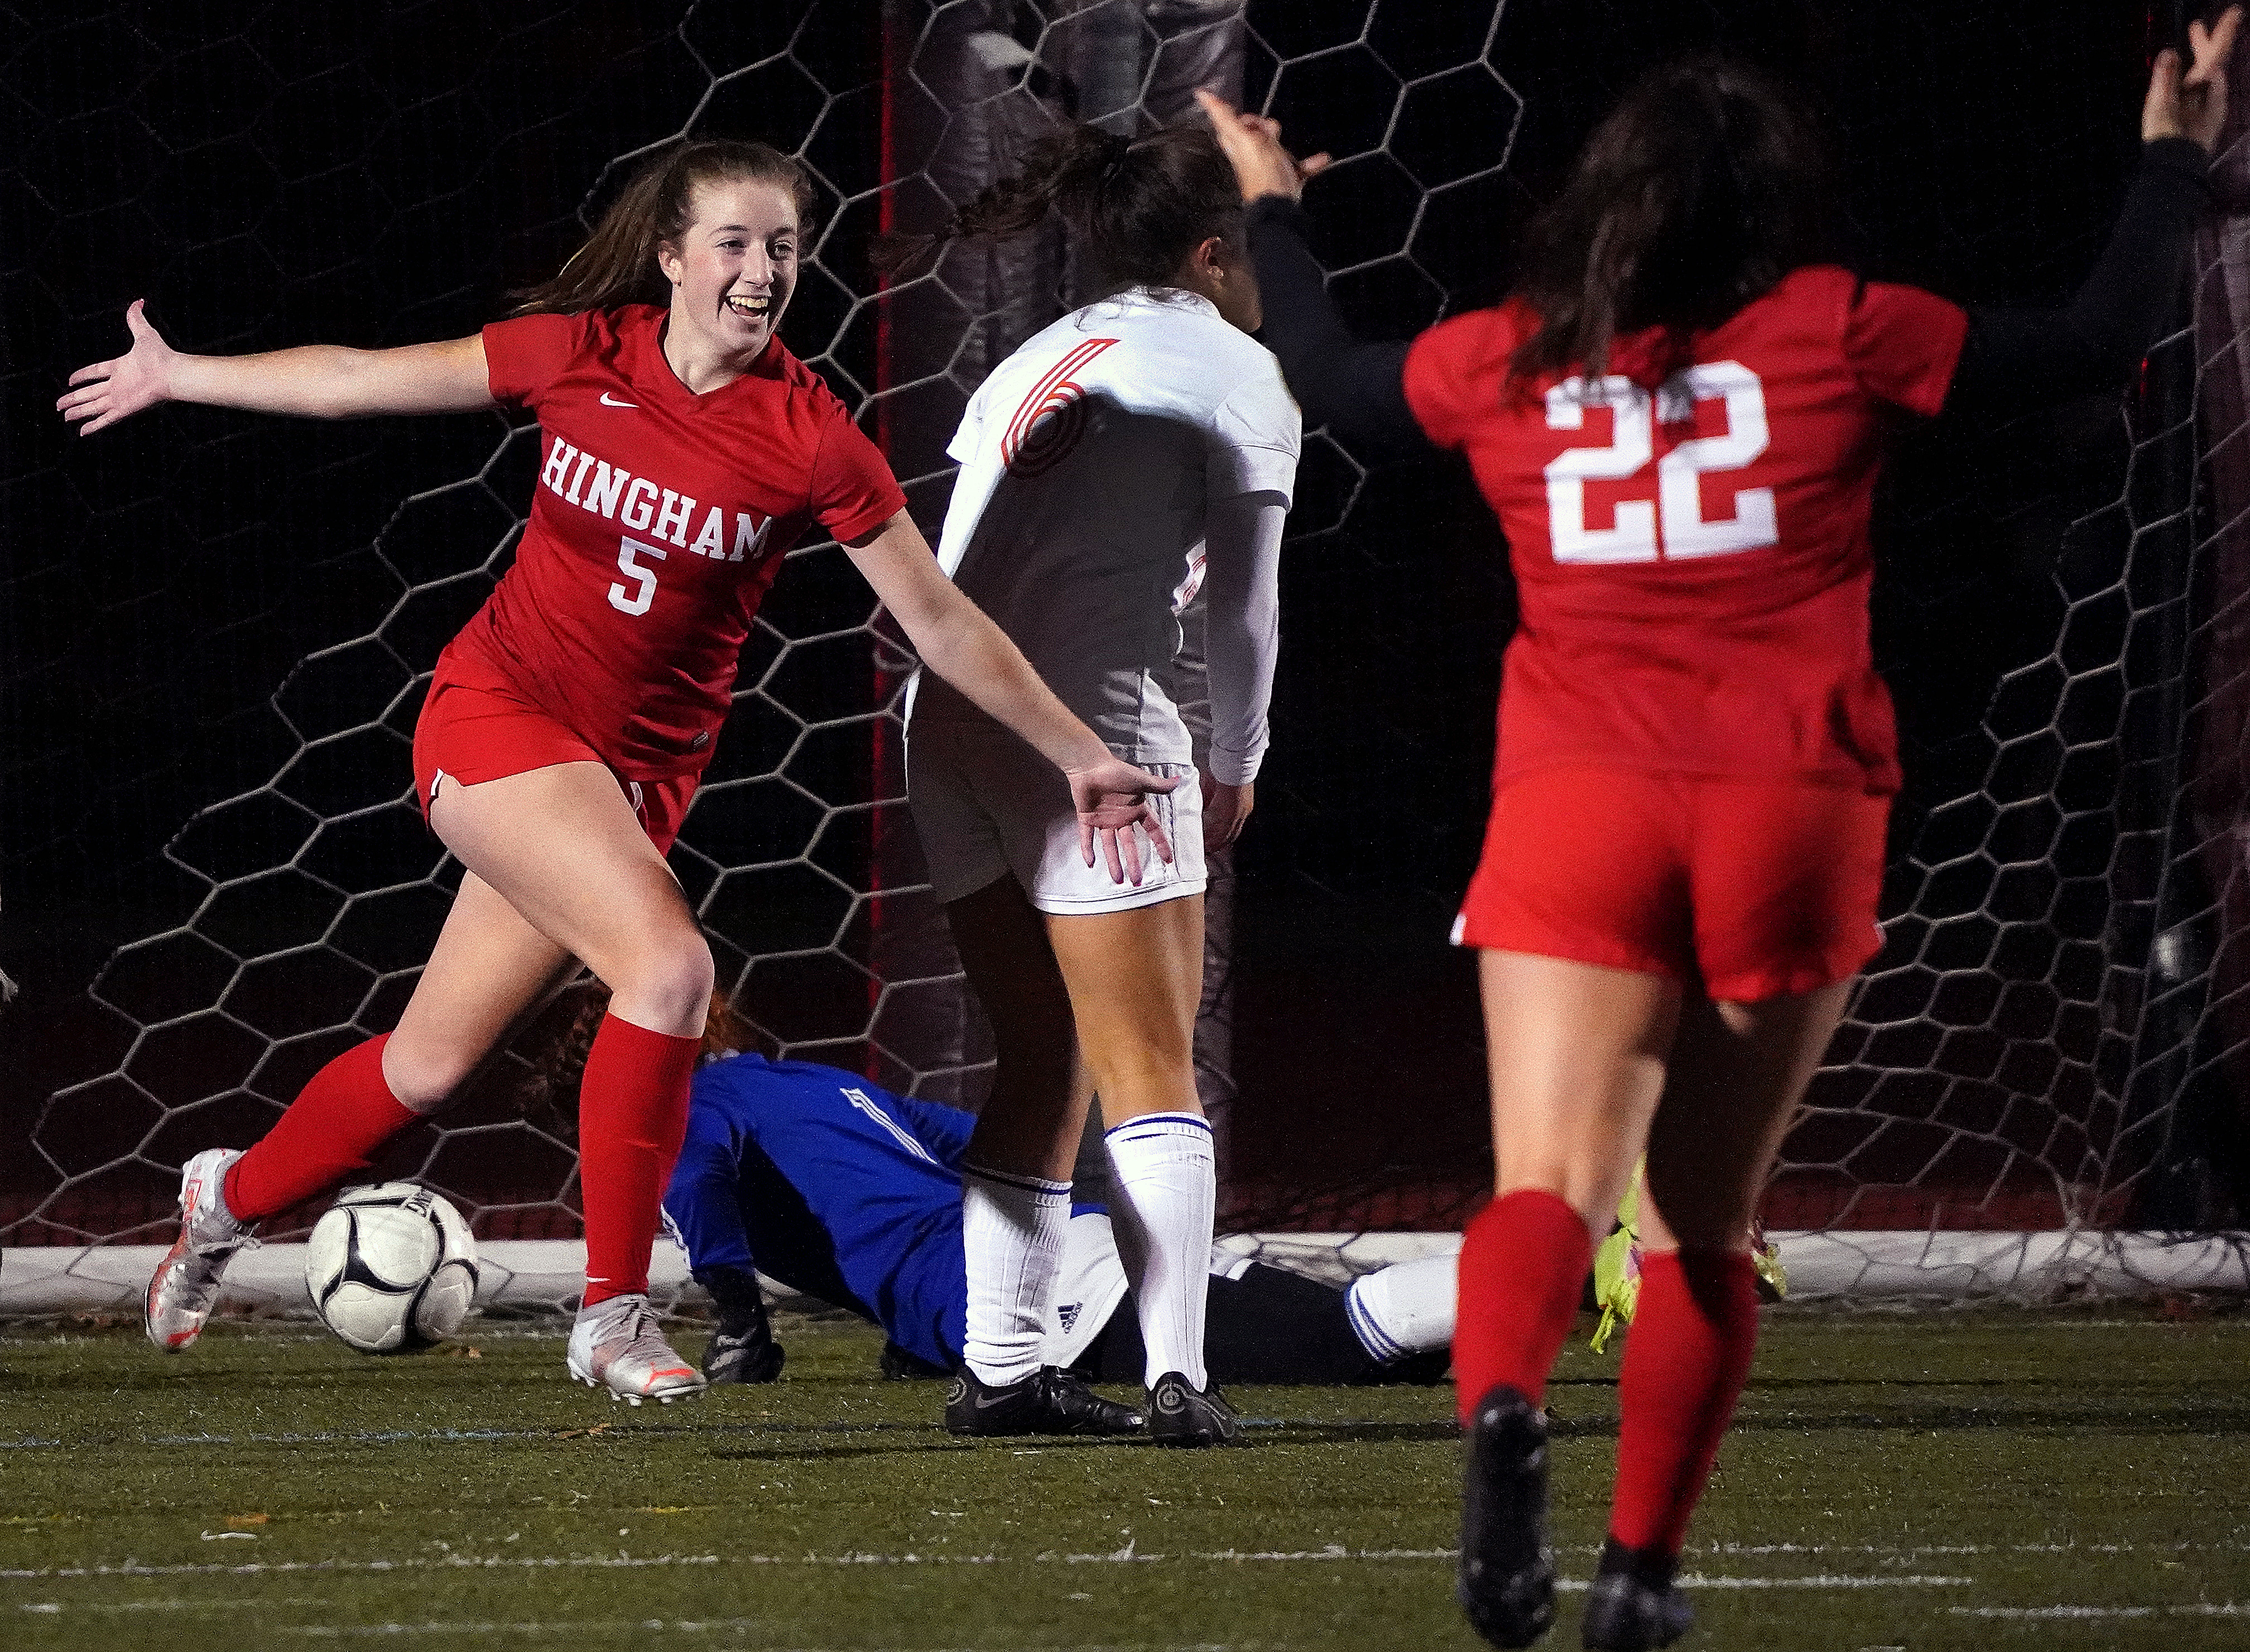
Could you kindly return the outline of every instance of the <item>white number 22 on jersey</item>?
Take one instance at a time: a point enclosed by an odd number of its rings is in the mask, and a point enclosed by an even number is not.
[[[1627,377],[1609,375],[1592,391],[1576,376],[1548,391],[1545,399],[1548,426],[1558,430],[1582,429],[1587,405],[1608,406],[1613,415],[1610,446],[1567,449],[1545,468],[1553,556],[1558,563],[1604,563],[1658,560],[1660,517],[1663,556],[1671,558],[1716,556],[1769,546],[1777,542],[1774,494],[1770,487],[1737,490],[1731,518],[1707,522],[1702,513],[1701,475],[1743,468],[1765,452],[1770,438],[1760,379],[1737,362],[1692,365],[1666,379],[1654,398]],[[1591,529],[1585,525],[1585,481],[1628,479],[1645,468],[1653,454],[1653,414],[1669,425],[1691,420],[1696,402],[1723,399],[1729,422],[1725,434],[1683,440],[1658,462],[1657,499],[1622,499],[1614,506],[1614,527]]]

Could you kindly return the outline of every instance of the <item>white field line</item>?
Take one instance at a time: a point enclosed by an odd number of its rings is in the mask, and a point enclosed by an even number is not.
[[[1350,1550],[1336,1544],[1309,1551],[1215,1551],[1174,1556],[1136,1553],[1130,1544],[1117,1552],[1083,1554],[1047,1552],[1017,1557],[849,1552],[836,1555],[604,1555],[556,1557],[488,1556],[412,1557],[401,1559],[177,1564],[154,1566],[134,1562],[72,1568],[0,1569],[0,1579],[226,1575],[310,1572],[380,1572],[440,1569],[641,1568],[733,1564],[780,1566],[1080,1564],[1170,1560],[1253,1563],[1362,1560],[1453,1560],[1459,1552],[1452,1548]],[[1904,1560],[1998,1555],[2238,1554],[2250,1552],[2250,1543],[2182,1542],[2161,1544],[1866,1545],[1722,1545],[1689,1548],[1688,1556],[1736,1559],[1773,1556],[1851,1556]],[[1742,1579],[1694,1573],[1680,1581],[1713,1588],[1807,1586],[1802,1580]],[[1964,1580],[1890,1577],[1873,1580],[1935,1586]],[[1594,1554],[1598,1545],[1564,1545],[1557,1552]],[[258,1535],[245,1531],[213,1534],[255,1540]],[[1563,1589],[1585,1586],[1565,1579]]]
[[[701,1633],[728,1633],[769,1627],[768,1620],[738,1618],[714,1620],[625,1620],[535,1621],[456,1621],[393,1622],[360,1626],[273,1626],[268,1632],[314,1638],[376,1638],[425,1635],[518,1634],[526,1635],[624,1631]],[[1228,1643],[1148,1643],[1091,1647],[1081,1644],[1012,1647],[1008,1652],[1285,1652],[1273,1642],[1235,1642]],[[175,1601],[69,1607],[69,1612],[119,1612],[142,1609],[225,1609],[284,1603],[228,1600],[196,1604]],[[31,1603],[19,1608],[34,1614],[56,1615],[66,1610],[55,1603]],[[913,1649],[910,1652],[993,1652],[990,1648],[972,1649]],[[786,1652],[845,1652],[843,1649],[794,1648]],[[325,1606],[321,1601],[293,1601],[293,1605]]]
[[[653,1619],[636,1621],[571,1621],[548,1622],[434,1622],[349,1627],[310,1626],[283,1628],[279,1633],[320,1638],[375,1638],[424,1635],[505,1634],[541,1635],[609,1631],[720,1633],[769,1627],[763,1620],[676,1621]],[[1144,1643],[1099,1646],[1073,1642],[1067,1646],[1054,1644],[1011,1647],[1005,1652],[1286,1652],[1276,1643],[1253,1642],[1208,1643]],[[791,1648],[783,1652],[869,1652],[865,1649]],[[936,1652],[995,1652],[990,1645],[982,1648],[940,1649]],[[933,1652],[928,1649],[897,1649],[892,1652]]]
[[[1908,1575],[1860,1576],[1829,1574],[1793,1577],[1763,1578],[1687,1573],[1675,1579],[1681,1588],[1714,1590],[1819,1589],[1857,1589],[1897,1587],[1954,1587],[1972,1586],[1977,1580],[1967,1577]]]
[[[547,1621],[543,1622],[431,1622],[345,1627],[307,1626],[280,1628],[279,1633],[320,1638],[376,1638],[423,1635],[509,1634],[552,1635],[610,1631],[724,1633],[770,1627],[766,1621],[753,1619],[704,1621],[632,1620]],[[1144,1643],[1089,1647],[1079,1642],[1066,1646],[1053,1643],[1009,1648],[1006,1652],[1284,1652],[1273,1643]],[[847,1652],[843,1649],[792,1648],[784,1652]],[[942,1649],[938,1652],[995,1652],[990,1648]],[[926,1649],[913,1649],[910,1652],[931,1652]]]
[[[2067,1621],[2150,1618],[2157,1616],[2240,1618],[2250,1617],[2250,1607],[2229,1601],[2221,1603],[2198,1602],[2157,1607],[2107,1607],[2060,1605],[2031,1607],[1952,1606],[1949,1610],[1951,1614],[2006,1621]]]
[[[227,1434],[209,1433],[172,1434],[108,1438],[93,1443],[108,1448],[136,1447],[174,1448],[253,1445],[446,1443],[562,1439],[573,1431],[557,1426],[515,1429],[486,1428],[381,1429],[340,1431],[308,1431]],[[789,1424],[746,1422],[703,1425],[629,1424],[626,1432],[662,1435],[769,1435],[812,1433],[843,1435],[863,1431],[848,1423]],[[1349,1426],[1353,1420],[1241,1417],[1236,1420],[1248,1429]],[[30,1436],[0,1440],[0,1449],[63,1448],[60,1439]],[[925,1432],[936,1434],[936,1424],[929,1424]]]
[[[1096,1553],[1045,1552],[1025,1557],[850,1552],[832,1555],[721,1555],[459,1556],[362,1561],[337,1560],[147,1565],[135,1562],[82,1567],[0,1569],[0,1579],[24,1582],[83,1579],[493,1570],[635,1569],[732,1565],[827,1567],[867,1566],[970,1566],[1200,1563],[1264,1564],[1452,1561],[1459,1552],[1450,1549],[1350,1549],[1336,1544],[1313,1550],[1194,1552],[1177,1555],[1138,1552],[1131,1542],[1115,1551]],[[1681,1585],[1714,1589],[1933,1587],[1961,1586],[1974,1581],[1965,1578],[1915,1575],[1858,1576],[1831,1574],[1798,1578],[1752,1578],[1696,1573],[1682,1577]],[[1569,1591],[1587,1586],[1583,1580],[1563,1580],[1559,1586]]]
[[[1736,1557],[1760,1557],[1770,1555],[1862,1555],[1899,1558],[2022,1554],[2234,1553],[2250,1552],[2250,1544],[2181,1541],[2161,1544],[2059,1542],[2037,1544],[1898,1545],[1754,1545],[1724,1544],[1701,1550],[1691,1545],[1688,1552]],[[1596,1552],[1589,1545],[1582,1552]]]

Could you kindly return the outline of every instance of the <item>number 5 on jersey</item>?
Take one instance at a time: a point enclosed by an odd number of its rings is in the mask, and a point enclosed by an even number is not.
[[[663,549],[625,536],[621,541],[618,561],[618,569],[636,584],[634,591],[629,594],[625,584],[614,582],[609,586],[608,599],[612,606],[629,615],[638,616],[648,612],[658,582],[653,570],[640,565],[636,557],[643,555],[662,562],[667,556]]]
[[[1627,377],[1608,375],[1591,391],[1577,376],[1551,388],[1545,397],[1548,426],[1560,431],[1582,429],[1587,406],[1607,406],[1613,416],[1610,446],[1567,449],[1545,468],[1553,558],[1559,563],[1610,563],[1717,556],[1777,543],[1775,498],[1771,487],[1737,490],[1731,518],[1708,522],[1703,515],[1701,478],[1744,467],[1765,452],[1769,439],[1764,397],[1759,378],[1737,362],[1692,365],[1666,379],[1654,397]],[[1682,440],[1657,463],[1657,497],[1618,500],[1611,529],[1589,529],[1585,523],[1585,483],[1591,480],[1623,480],[1641,473],[1653,455],[1653,412],[1667,424],[1688,423],[1699,401],[1723,400],[1729,426],[1723,434]]]

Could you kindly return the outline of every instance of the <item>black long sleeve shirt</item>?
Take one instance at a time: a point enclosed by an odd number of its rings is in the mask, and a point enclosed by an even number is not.
[[[2191,139],[2168,138],[2147,143],[2105,250],[2070,302],[2056,308],[1973,308],[1949,397],[2026,400],[2086,393],[2121,385],[2161,334],[2172,311],[2183,253],[2211,194],[2206,156]],[[1266,196],[1251,204],[1247,231],[1265,311],[1263,333],[1310,425],[1324,425],[1343,436],[1393,452],[1426,449],[1428,444],[1407,403],[1403,381],[1409,342],[1369,342],[1354,336],[1327,292],[1325,275],[1307,245],[1302,208],[1283,196]]]

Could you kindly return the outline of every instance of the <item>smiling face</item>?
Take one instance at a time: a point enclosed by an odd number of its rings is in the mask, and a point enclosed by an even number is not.
[[[666,347],[729,363],[739,371],[764,350],[781,319],[796,281],[800,238],[799,213],[789,191],[771,183],[752,179],[721,179],[696,184],[691,197],[691,224],[680,236],[659,245],[659,262],[673,287]]]

